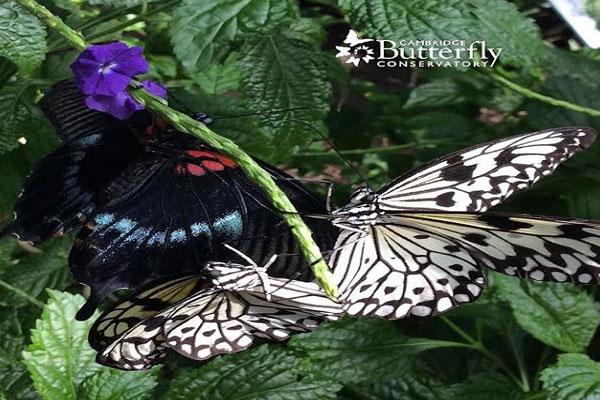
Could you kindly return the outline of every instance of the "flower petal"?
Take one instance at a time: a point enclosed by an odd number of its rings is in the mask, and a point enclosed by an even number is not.
[[[166,99],[168,98],[167,90],[163,85],[157,82],[150,80],[145,80],[141,82],[146,90],[147,91],[153,95]]]
[[[136,103],[130,95],[126,92],[122,92],[114,96],[100,95],[86,96],[86,105],[90,108],[99,111],[105,112],[121,120],[128,119],[135,111],[143,109],[143,105]]]

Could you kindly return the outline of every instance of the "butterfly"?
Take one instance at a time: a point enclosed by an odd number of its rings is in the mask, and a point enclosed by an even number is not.
[[[2,234],[14,233],[22,240],[37,243],[79,228],[69,257],[69,264],[75,279],[91,288],[91,296],[77,315],[78,319],[87,319],[106,295],[120,288],[134,289],[152,280],[197,274],[206,261],[230,259],[230,255],[223,252],[221,243],[229,243],[261,263],[267,254],[298,253],[298,247],[289,229],[263,193],[243,172],[234,161],[190,136],[177,131],[145,111],[139,112],[125,123],[105,114],[88,109],[74,81],[68,80],[56,84],[40,102],[42,109],[56,130],[62,144],[34,165],[15,206],[15,220],[4,229]],[[326,212],[325,201],[311,192],[298,181],[274,167],[260,161],[301,213]],[[271,275],[278,277],[296,277],[300,280],[312,279],[309,265],[289,258],[278,258],[270,268]],[[320,246],[325,249],[332,247],[338,231],[327,221],[308,221]]]
[[[600,222],[561,218],[489,213],[488,209],[500,203],[516,191],[527,188],[544,176],[551,174],[559,164],[592,144],[596,137],[595,131],[589,128],[556,128],[524,134],[478,145],[435,160],[403,175],[376,192],[366,188],[357,189],[348,205],[332,212],[332,223],[341,228],[330,262],[346,313],[358,316],[377,316],[395,320],[409,315],[424,316],[435,315],[476,299],[486,285],[484,266],[508,275],[542,281],[585,283],[600,283]]]
[[[258,340],[282,341],[288,339],[291,334],[312,331],[321,323],[338,319],[341,315],[341,305],[330,299],[321,291],[316,283],[269,277],[264,272],[274,261],[274,255],[264,267],[259,267],[248,257],[242,253],[241,257],[248,260],[248,265],[229,262],[207,262],[201,272],[210,278],[211,284],[199,276],[186,277],[160,284],[151,284],[112,306],[99,317],[90,330],[89,341],[93,348],[98,351],[97,361],[102,364],[128,370],[147,369],[164,357],[170,349],[191,359],[205,360],[217,355],[242,351]],[[227,247],[239,254],[238,250]]]

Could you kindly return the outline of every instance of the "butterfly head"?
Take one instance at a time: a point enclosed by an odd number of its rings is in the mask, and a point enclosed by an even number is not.
[[[334,225],[340,226],[357,225],[362,225],[375,222],[379,214],[377,203],[377,195],[374,191],[367,187],[361,187],[355,191],[352,195],[349,203],[345,206],[332,212],[333,215],[339,217],[339,218],[333,220]]]

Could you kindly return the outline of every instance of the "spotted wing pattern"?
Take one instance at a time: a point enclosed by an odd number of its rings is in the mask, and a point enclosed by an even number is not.
[[[363,232],[348,230],[341,234],[336,245],[337,251],[331,261],[344,304],[344,308],[350,315],[372,315],[393,319],[411,315],[433,315],[445,311],[458,304],[474,300],[484,287],[483,267],[488,267],[505,274],[543,281],[586,283],[600,283],[600,222],[495,214],[441,213],[403,213],[382,216]]]
[[[259,274],[257,267],[228,262],[210,262],[205,265],[203,272],[210,280],[212,285],[223,290],[234,291],[239,291],[254,287],[261,284],[261,277]]]
[[[500,203],[514,192],[529,187],[542,177],[550,174],[563,162],[576,153],[590,146],[596,138],[596,132],[590,128],[558,128],[524,134],[479,145],[451,154],[429,163],[396,179],[377,192],[377,204],[381,211],[404,211],[419,210],[465,212],[482,212]]]
[[[402,219],[418,225],[424,230],[447,237],[476,257],[486,266],[505,274],[541,281],[570,282],[583,284],[600,283],[600,222],[566,219],[523,216],[488,213],[480,215],[476,214],[402,214]]]
[[[375,316],[391,319],[399,319],[410,315],[421,316],[435,315],[448,310],[457,305],[475,300],[481,293],[485,285],[485,278],[475,258],[464,249],[457,246],[455,242],[442,235],[434,234],[400,218],[393,218],[364,228],[364,232],[349,230],[342,231],[335,246],[336,250],[329,263],[334,270],[334,278],[341,293],[340,298],[344,303],[344,311],[351,315],[362,316]]]
[[[126,323],[127,330],[111,343],[99,351],[97,361],[103,364],[124,369],[142,369],[150,367],[170,349],[195,360],[205,360],[216,355],[237,352],[247,348],[257,340],[284,340],[294,333],[311,331],[324,321],[337,319],[341,313],[341,306],[327,298],[319,289],[316,283],[271,278],[272,296],[268,302],[262,285],[243,291],[225,291],[218,288],[203,289],[154,315],[132,326]],[[131,297],[128,301],[130,305],[114,307],[126,310],[146,301],[140,294]],[[118,327],[121,320],[117,317],[110,324]],[[185,281],[179,280],[175,284],[189,286]],[[113,313],[112,309],[103,314],[102,319]],[[137,311],[120,311],[126,316]]]

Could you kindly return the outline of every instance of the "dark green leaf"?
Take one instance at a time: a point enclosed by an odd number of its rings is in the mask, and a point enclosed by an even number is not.
[[[222,0],[206,2],[200,2],[193,0],[184,0],[175,11],[174,18],[178,23],[172,25],[171,33],[175,54],[187,69],[192,72],[197,71],[208,65],[219,52],[238,36],[242,36],[252,32],[262,31],[274,26],[287,18],[295,18],[298,12],[295,4],[288,0],[279,1],[269,0]]]
[[[81,388],[79,398],[87,400],[143,400],[149,398],[157,384],[156,374],[158,371],[157,367],[151,371],[137,372],[120,371],[115,369],[103,368],[100,372],[89,378],[84,382]]]
[[[527,395],[511,380],[505,376],[497,373],[482,373],[473,375],[463,382],[442,387],[438,389],[441,398],[446,398],[454,400],[504,400],[509,399],[513,400],[526,399]]]
[[[590,295],[571,284],[537,282],[533,283],[494,273],[494,280],[497,286],[500,297],[510,304],[517,321],[522,328],[538,339],[552,346],[567,352],[584,352],[600,322],[600,305],[594,302]]]
[[[264,400],[318,400],[335,399],[335,393],[341,388],[338,384],[307,374],[306,368],[301,359],[278,347],[269,347],[264,345],[257,348],[233,355],[217,358],[203,366],[185,371],[176,376],[171,382],[169,389],[162,398],[166,400],[239,400],[243,399]]]
[[[0,109],[0,155],[16,148],[23,144],[18,141],[21,137],[28,137],[28,132],[25,128],[31,117],[31,111],[29,105],[23,100],[23,90],[5,89],[0,92],[0,103],[2,106]],[[0,37],[2,37],[1,31]]]
[[[0,56],[5,57],[20,67],[21,71],[28,73],[33,71],[45,59],[46,43],[45,38],[46,32],[36,17],[25,11],[14,0],[0,3]]]
[[[292,154],[297,146],[306,145],[316,134],[307,124],[317,129],[324,130],[322,120],[328,110],[331,97],[331,85],[324,70],[324,57],[315,44],[290,38],[283,32],[268,36],[255,36],[247,42],[242,52],[244,55],[241,61],[242,75],[241,91],[248,103],[257,111],[266,113],[261,116],[262,122],[274,132],[270,143],[263,143],[263,146],[273,152],[272,159],[282,159]],[[307,110],[268,113],[275,110],[289,110],[295,108],[307,108]]]
[[[310,358],[314,367],[328,377],[339,382],[357,382],[371,380],[379,380],[397,376],[398,372],[411,367],[415,354],[430,349],[456,346],[455,343],[415,337],[408,337],[400,333],[389,320],[365,319],[345,319],[322,328],[312,333],[298,336],[292,339],[289,345],[293,348],[306,353]]]
[[[39,310],[31,306],[27,308],[16,309],[4,308],[0,309],[0,393],[3,393],[8,399],[17,400],[23,400],[36,398],[31,379],[23,362],[21,353],[25,347],[25,336]]]
[[[11,260],[10,264],[0,266],[0,277],[5,283],[34,298],[44,296],[46,288],[59,289],[64,289],[70,280],[67,258],[72,241],[70,237],[46,242],[35,252],[29,252]],[[21,295],[5,288],[0,288],[0,305],[21,306],[30,304],[29,300]]]
[[[449,399],[451,397],[441,397],[440,383],[435,381],[423,371],[415,372],[411,371],[399,370],[395,372],[402,378],[390,380],[377,380],[359,385],[348,385],[343,388],[338,397],[341,400],[395,400],[399,399],[406,400],[437,400],[442,398]]]
[[[441,107],[449,105],[453,105],[462,103],[466,101],[466,97],[464,96],[464,92],[461,87],[456,81],[448,79],[436,80],[432,82],[417,86],[415,89],[411,90],[408,99],[405,104],[405,108],[430,107]]]
[[[600,363],[591,360],[588,356],[581,354],[559,354],[558,363],[542,371],[541,378],[544,383],[544,387],[550,394],[550,399],[555,400],[595,400],[600,398]]]

